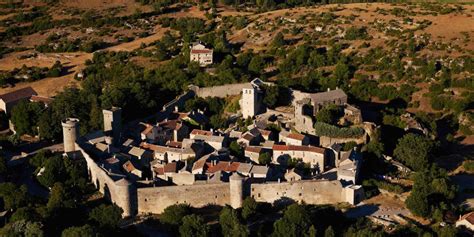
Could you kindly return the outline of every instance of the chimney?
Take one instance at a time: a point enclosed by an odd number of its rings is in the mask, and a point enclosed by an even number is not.
[[[175,112],[179,112],[179,110],[178,106],[175,106],[174,108]]]
[[[281,183],[281,181],[279,177],[278,179],[278,183]]]

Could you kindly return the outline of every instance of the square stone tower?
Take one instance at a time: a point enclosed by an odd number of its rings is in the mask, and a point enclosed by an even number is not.
[[[121,130],[122,130],[121,113],[122,112],[121,108],[117,107],[112,107],[111,109],[107,110],[103,109],[104,128],[104,132],[109,135],[113,136],[113,143],[115,144],[119,144],[120,142]]]

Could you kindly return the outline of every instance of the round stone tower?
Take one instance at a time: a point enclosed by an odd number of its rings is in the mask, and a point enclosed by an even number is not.
[[[241,208],[243,203],[243,178],[239,175],[236,173],[232,174],[229,179],[230,193],[230,206],[235,209],[237,208]]]
[[[135,194],[135,187],[132,182],[131,182],[124,178],[121,179],[115,182],[115,188],[114,193],[111,193],[111,201],[115,203],[120,207],[123,209],[123,217],[135,216],[136,212],[136,206],[135,201],[134,203],[135,198],[133,198]]]
[[[76,150],[75,143],[79,133],[79,119],[75,118],[68,118],[64,120],[61,122],[63,130],[64,151],[65,152],[71,152]]]

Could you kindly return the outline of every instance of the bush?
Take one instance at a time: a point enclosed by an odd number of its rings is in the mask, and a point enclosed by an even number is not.
[[[336,126],[325,123],[320,122],[316,122],[314,126],[316,135],[321,136],[325,136],[335,138],[358,138],[364,135],[364,129],[360,127],[345,127],[341,128]]]
[[[161,223],[177,226],[181,224],[182,222],[183,217],[187,216],[187,215],[191,214],[191,209],[189,205],[183,204],[176,204],[178,205],[167,206],[169,207],[165,208],[163,213],[160,218]]]
[[[463,165],[463,168],[468,172],[474,172],[474,161],[465,161]]]

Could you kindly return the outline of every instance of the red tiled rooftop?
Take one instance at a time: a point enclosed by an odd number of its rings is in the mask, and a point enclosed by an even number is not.
[[[306,137],[305,136],[301,134],[295,133],[291,133],[286,137],[293,139],[302,141],[300,140],[302,140]]]
[[[148,134],[152,131],[153,127],[152,125],[148,124],[144,124],[145,128],[141,133],[146,135],[147,134]]]
[[[123,164],[123,168],[128,172],[131,172],[136,169],[130,161],[128,161]]]
[[[468,221],[470,223],[474,225],[474,212],[469,212],[471,213],[466,214],[460,218],[462,219],[460,220],[464,220],[464,219]]]
[[[169,147],[178,148],[182,148],[182,142],[172,141],[168,141],[167,144]]]
[[[194,129],[193,129],[191,133],[191,134],[196,135],[201,135],[212,136],[213,134],[213,132],[204,130]]]
[[[161,146],[147,143],[146,142],[142,142],[140,145],[141,148],[151,150],[157,152],[163,153],[167,151],[166,147]]]
[[[285,145],[273,145],[273,150],[282,151],[306,151],[319,153],[323,154],[325,152],[325,148],[312,146],[303,146]]]
[[[207,165],[209,167],[207,170],[208,173],[214,173],[218,171],[232,172],[236,172],[240,165],[240,162],[234,162],[220,161],[222,162],[218,162],[216,165],[212,165],[212,163],[208,162]]]
[[[205,54],[212,53],[212,50],[206,49],[192,49],[191,52],[193,54]]]
[[[262,149],[262,147],[249,146],[245,148],[245,152],[246,151],[258,153],[260,153],[260,152]]]

